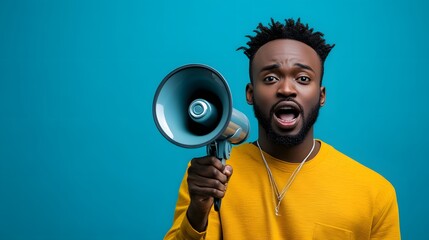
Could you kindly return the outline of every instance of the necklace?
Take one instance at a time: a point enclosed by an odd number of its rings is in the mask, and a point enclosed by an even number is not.
[[[315,140],[313,140],[313,144],[311,149],[309,153],[308,154],[294,171],[280,193],[279,189],[267,162],[265,158],[262,150],[260,146],[259,141],[256,142],[260,152],[263,161],[265,165],[272,190],[273,190],[274,198],[273,200],[275,208],[275,214],[276,216],[280,216],[279,212],[279,208],[282,201],[285,196],[287,191],[290,187],[296,176],[301,169],[302,167],[313,151],[315,147]]]

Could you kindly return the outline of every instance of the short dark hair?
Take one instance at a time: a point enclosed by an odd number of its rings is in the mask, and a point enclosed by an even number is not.
[[[271,18],[271,23],[265,26],[260,23],[254,31],[256,34],[255,36],[245,35],[250,40],[246,43],[248,47],[242,46],[236,50],[243,50],[245,55],[249,58],[249,74],[252,83],[253,81],[251,74],[251,66],[254,56],[260,47],[269,42],[278,39],[290,39],[299,41],[309,46],[314,49],[320,58],[322,67],[321,78],[321,83],[322,81],[324,69],[324,63],[326,58],[335,44],[332,45],[326,44],[324,37],[323,39],[324,34],[320,32],[314,32],[313,28],[309,28],[308,24],[302,24],[299,17],[295,23],[294,19],[285,19],[285,25]]]

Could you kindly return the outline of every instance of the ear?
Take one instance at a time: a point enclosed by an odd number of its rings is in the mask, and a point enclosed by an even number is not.
[[[321,107],[323,107],[325,103],[326,99],[326,90],[324,86],[321,86],[320,89],[320,103],[319,103]]]
[[[246,98],[247,102],[249,105],[253,105],[253,85],[250,83],[249,82],[246,86]]]

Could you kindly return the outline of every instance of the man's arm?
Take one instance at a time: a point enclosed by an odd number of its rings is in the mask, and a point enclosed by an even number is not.
[[[388,194],[380,194],[377,199],[376,206],[379,207],[377,214],[374,218],[374,222],[372,228],[371,239],[380,239],[378,240],[387,239],[393,239],[391,240],[401,239],[400,232],[399,213],[396,194],[394,189],[392,185],[388,190]]]
[[[210,235],[210,239],[220,239],[221,233],[218,215],[219,214],[212,209],[214,197],[218,198],[222,198],[225,194],[227,182],[232,174],[232,168],[229,166],[223,166],[217,158],[213,157],[193,158],[179,190],[179,194],[175,212],[173,225],[166,235],[164,239],[205,239],[206,235]]]

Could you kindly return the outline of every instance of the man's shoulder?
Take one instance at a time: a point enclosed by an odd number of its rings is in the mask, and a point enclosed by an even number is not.
[[[375,187],[389,188],[393,189],[392,184],[382,175],[376,171],[358,161],[333,147],[327,143],[322,142],[322,148],[324,152],[326,162],[331,165],[332,170],[335,170],[340,173],[341,172],[348,175],[353,178],[355,178],[362,182]]]
[[[256,148],[256,146],[251,142],[245,142],[247,143],[243,143],[239,145],[235,145],[232,149],[234,150],[232,151],[242,152],[246,152],[254,148]]]
[[[232,149],[231,154],[231,160],[242,159],[254,158],[254,155],[259,151],[256,146],[252,143],[251,142],[247,142],[242,144],[234,146]]]

